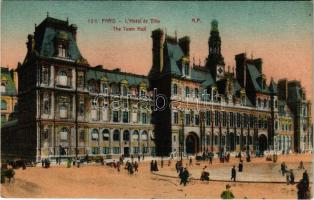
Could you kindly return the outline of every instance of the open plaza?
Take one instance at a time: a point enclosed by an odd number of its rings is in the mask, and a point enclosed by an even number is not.
[[[251,162],[244,161],[243,172],[237,174],[237,182],[230,182],[231,170],[233,165],[238,166],[239,158],[230,157],[230,162],[220,163],[218,158],[214,158],[212,166],[208,161],[197,161],[193,158],[191,167],[188,159],[183,158],[183,165],[187,166],[192,178],[186,186],[180,185],[180,181],[176,172],[175,165],[176,159],[172,160],[169,167],[168,162],[169,158],[164,158],[164,163],[163,167],[160,166],[161,162],[160,158],[155,158],[147,157],[139,162],[139,170],[130,176],[122,165],[120,173],[113,167],[97,163],[83,164],[79,168],[75,167],[67,168],[65,161],[59,165],[52,164],[50,168],[42,168],[40,164],[35,167],[29,167],[24,170],[20,169],[16,170],[16,174],[12,183],[6,183],[2,185],[1,197],[30,198],[150,198],[216,198],[220,198],[221,193],[227,184],[231,185],[231,189],[236,199],[251,198],[261,199],[264,198],[297,199],[297,191],[296,184],[290,185],[286,185],[285,176],[281,176],[280,167],[281,162],[285,162],[289,170],[293,169],[295,176],[295,181],[298,182],[302,177],[303,169],[297,169],[301,160],[310,177],[312,177],[312,154],[300,154],[296,155],[279,155],[276,163],[270,161],[266,161],[265,157],[253,158]],[[202,170],[205,164],[210,174],[210,181],[199,181]],[[150,172],[150,163],[151,159],[157,159],[159,172]],[[312,178],[310,178],[310,188],[312,188]]]

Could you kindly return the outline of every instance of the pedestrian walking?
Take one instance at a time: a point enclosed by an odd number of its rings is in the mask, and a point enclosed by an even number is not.
[[[163,158],[161,158],[161,168],[163,168],[163,162],[164,164],[163,159]]]
[[[296,186],[298,191],[297,192],[297,198],[300,199],[310,199],[310,195],[309,184],[308,175],[306,171],[305,171],[302,178]]]
[[[180,186],[182,183],[185,187],[188,180],[189,174],[189,173],[187,169],[188,168],[184,168],[184,170],[180,173],[179,177],[180,176],[181,181],[180,182]]]
[[[231,180],[236,181],[236,170],[234,165],[231,171]]]
[[[290,168],[290,184],[292,184],[293,185],[295,181],[294,182],[295,178],[292,168],[291,170]]]
[[[189,166],[192,166],[192,157],[190,157],[189,162]]]
[[[284,176],[286,172],[286,167],[285,162],[282,162],[281,165],[281,170],[282,176]]]
[[[298,169],[305,169],[304,166],[303,161],[300,161],[300,163]]]
[[[140,162],[140,155],[138,155],[138,162]]]

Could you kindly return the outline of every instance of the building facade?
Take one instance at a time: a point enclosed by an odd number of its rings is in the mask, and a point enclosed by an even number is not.
[[[122,72],[118,69],[112,70],[105,69],[101,66],[92,67],[81,54],[76,42],[77,26],[71,23],[48,17],[36,27],[33,35],[28,35],[26,56],[24,62],[18,64],[19,86],[18,100],[19,104],[18,120],[16,126],[2,128],[2,156],[23,157],[36,160],[46,158],[83,156],[87,154],[111,157],[138,155],[147,155],[192,154],[208,151],[237,151],[241,150],[252,151],[279,150],[287,152],[311,149],[310,138],[312,137],[310,104],[306,99],[303,91],[296,99],[293,88],[299,92],[300,85],[286,82],[286,93],[281,93],[284,84],[272,82],[268,85],[262,70],[262,59],[249,59],[244,52],[235,56],[236,64],[235,68],[226,67],[221,50],[222,41],[219,34],[217,21],[213,21],[208,42],[209,54],[203,66],[190,59],[190,40],[188,36],[180,38],[171,37],[158,28],[152,32],[152,45],[153,63],[148,76]]]
[[[15,120],[16,116],[17,109],[16,104],[17,102],[17,72],[14,70],[9,70],[9,68],[1,67],[1,86],[0,90],[1,94],[1,123],[2,125],[9,121]]]

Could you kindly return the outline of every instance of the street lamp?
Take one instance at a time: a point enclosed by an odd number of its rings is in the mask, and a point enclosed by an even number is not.
[[[179,147],[180,159],[182,163],[183,152],[183,148],[184,134],[184,111],[182,110],[180,111],[181,125],[181,129],[179,131]]]

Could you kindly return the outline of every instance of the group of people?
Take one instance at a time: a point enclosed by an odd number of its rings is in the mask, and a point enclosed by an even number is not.
[[[158,168],[157,160],[152,160],[150,164],[150,170],[151,172],[158,171],[159,171]]]
[[[287,184],[294,184],[294,181],[295,177],[292,169],[288,170],[288,168],[286,164],[284,163],[286,162],[282,162],[281,165],[281,172],[282,176],[285,176],[286,174],[286,180]]]
[[[138,169],[139,165],[137,161],[133,162],[131,162],[127,161],[124,169],[125,169],[127,170],[129,175],[132,175],[136,172],[138,172]],[[119,164],[118,171],[120,171],[120,166]]]
[[[41,164],[42,162],[42,167],[45,168],[49,168],[50,166],[50,161],[47,157],[46,159],[42,159]]]

